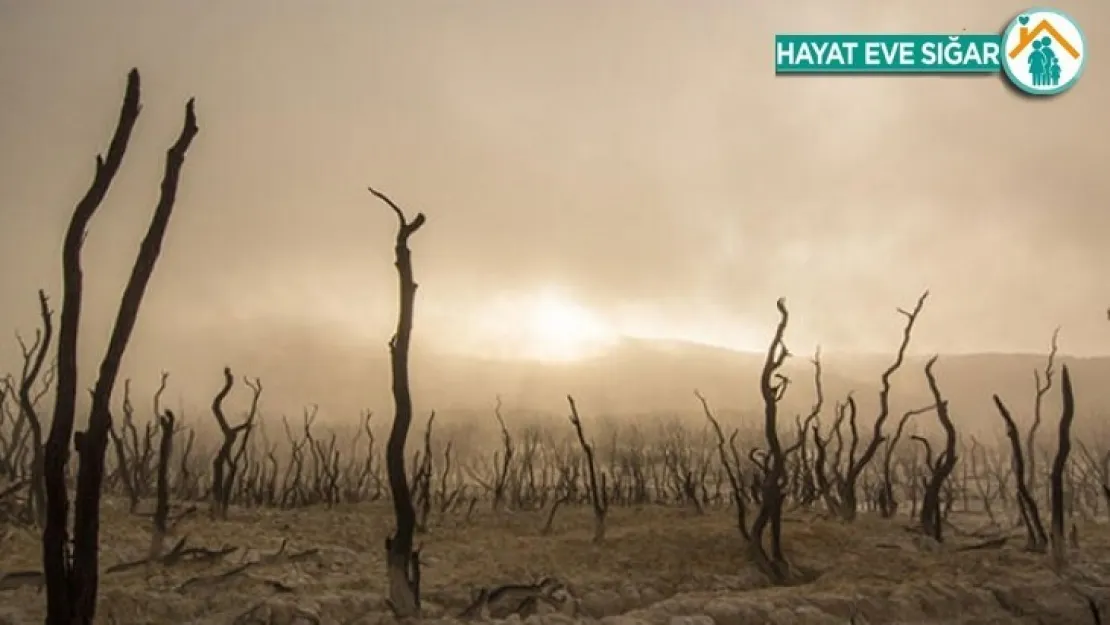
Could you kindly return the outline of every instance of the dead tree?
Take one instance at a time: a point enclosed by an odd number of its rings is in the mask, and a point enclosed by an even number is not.
[[[142,299],[156,263],[175,203],[180,173],[189,146],[198,131],[192,99],[187,103],[183,130],[168,152],[159,200],[120,301],[120,305],[94,388],[87,431],[74,435],[77,381],[77,349],[83,281],[80,254],[90,221],[99,208],[121,164],[140,110],[140,83],[138,70],[131,70],[119,119],[106,157],[97,156],[94,180],[76,207],[65,235],[62,253],[63,297],[58,338],[58,368],[54,415],[44,455],[47,513],[43,537],[43,562],[47,591],[47,624],[52,625],[90,625],[94,621],[98,586],[99,510],[105,451],[111,419],[110,402],[122,359],[135,324]],[[79,456],[71,554],[68,528],[69,504],[66,480],[69,441],[73,438]]]
[[[1058,348],[1058,339],[1060,330],[1057,326],[1051,337],[1050,349],[1045,367],[1042,374],[1040,370],[1034,369],[1035,395],[1034,402],[1033,421],[1028,431],[1025,447],[1029,454],[1028,463],[1028,483],[1031,497],[1036,498],[1037,486],[1036,460],[1037,456],[1036,435],[1041,424],[1042,420],[1043,399],[1051,389],[1053,385],[1055,371],[1054,366]]]
[[[1013,472],[1016,485],[1016,496],[1022,521],[1027,531],[1026,550],[1041,552],[1047,547],[1048,539],[1036,502],[1029,490],[1025,468],[1025,460],[1017,427],[1009,411],[1000,397],[996,393],[993,398],[996,407],[1005,425],[1007,438],[1010,442],[1012,458]]]
[[[818,463],[816,456],[811,464],[806,444],[811,427],[816,432],[819,427],[819,419],[823,409],[825,400],[823,381],[823,368],[821,358],[821,349],[819,345],[815,350],[811,363],[814,369],[814,401],[806,418],[798,427],[798,440],[796,444],[800,453],[800,465],[795,473],[801,473],[802,485],[802,498],[799,503],[808,507],[820,495],[820,488],[816,481],[816,469],[823,469]],[[821,451],[815,449],[815,455],[819,455]]]
[[[449,439],[443,449],[443,467],[440,475],[439,484],[439,492],[438,496],[440,513],[443,514],[450,510],[459,496],[463,491],[465,487],[463,484],[458,484],[449,491],[449,480],[452,473],[452,462],[453,442]]]
[[[362,416],[362,430],[365,434],[367,439],[366,448],[366,455],[360,468],[359,476],[355,486],[355,492],[361,494],[368,481],[373,481],[374,489],[369,497],[370,501],[377,501],[382,495],[382,485],[380,477],[380,465],[376,460],[376,439],[371,424],[373,413],[369,411],[365,411]]]
[[[992,503],[995,496],[1002,492],[1007,478],[1000,472],[994,470],[990,463],[988,453],[976,437],[972,436],[968,448],[968,462],[963,464],[963,484],[965,503],[965,509],[967,509],[966,501],[968,497],[969,482],[975,482],[975,490],[983,506],[983,511],[991,523],[997,525]]]
[[[41,372],[49,348],[53,333],[52,315],[45,292],[39,289],[40,316],[43,326],[41,330],[37,331],[35,340],[29,348],[20,339],[20,344],[23,354],[23,368],[18,391],[20,411],[20,423],[26,423],[31,435],[31,464],[28,505],[31,519],[40,527],[45,526],[46,512],[46,497],[43,479],[44,464],[43,455],[43,430],[41,420],[36,409],[37,399],[34,395],[33,388]],[[17,431],[13,433],[13,444],[21,438],[21,434]]]
[[[757,564],[774,583],[781,584],[791,581],[793,574],[782,549],[782,526],[783,490],[786,474],[786,456],[780,440],[777,428],[778,405],[789,385],[789,380],[779,372],[786,359],[790,354],[784,342],[784,334],[789,320],[789,316],[784,299],[780,298],[776,304],[780,318],[773,338],[768,349],[760,378],[760,391],[764,406],[764,431],[767,447],[761,489],[760,507],[753,521],[751,532],[750,551]],[[765,531],[770,530],[769,545],[765,544]]]
[[[903,414],[892,437],[887,442],[884,455],[881,493],[879,500],[881,517],[890,518],[896,514],[899,507],[899,502],[894,492],[892,474],[892,465],[896,447],[904,432],[905,427],[910,419],[934,409],[934,405],[908,411]]]
[[[156,503],[153,518],[153,528],[151,545],[148,554],[148,559],[153,561],[160,557],[162,553],[164,540],[168,530],[169,504],[169,464],[171,460],[175,422],[175,415],[168,410],[158,420],[160,436],[159,449],[156,472]]]
[[[951,474],[957,462],[956,449],[957,435],[948,411],[948,404],[940,392],[933,370],[938,356],[933,356],[925,365],[925,373],[933,398],[937,416],[945,433],[945,447],[929,468],[931,472],[925,490],[920,515],[921,526],[924,533],[939,542],[943,540],[943,520],[940,502],[941,489]]]
[[[109,436],[116,454],[116,471],[120,482],[123,486],[129,502],[129,508],[132,513],[137,509],[140,499],[140,486],[138,482],[142,471],[138,466],[141,462],[137,431],[133,421],[133,407],[130,399],[131,393],[131,380],[127,378],[124,382],[124,395],[122,403],[123,420],[118,429],[114,422],[109,429]],[[131,448],[132,456],[128,458],[128,435],[134,443]]]
[[[228,512],[238,465],[238,456],[232,456],[232,452],[240,434],[244,436],[240,443],[240,450],[244,449],[258,410],[258,404],[263,388],[260,380],[244,380],[253,393],[249,411],[244,421],[232,428],[223,410],[223,402],[229,394],[234,383],[234,377],[230,368],[224,367],[224,384],[214,398],[210,408],[223,436],[223,440],[212,464],[212,499],[211,516],[215,518],[226,519]]]
[[[1058,449],[1052,467],[1050,478],[1051,510],[1051,540],[1053,560],[1058,567],[1066,563],[1067,547],[1065,531],[1064,478],[1071,447],[1071,428],[1074,417],[1074,395],[1068,367],[1064,364],[1061,373],[1062,410],[1059,425]]]
[[[497,396],[494,414],[500,428],[502,443],[502,449],[501,454],[494,453],[494,472],[492,488],[493,489],[492,506],[495,511],[501,509],[503,505],[505,494],[514,455],[514,447],[513,440],[507,428],[501,413],[502,402],[500,396]],[[500,462],[498,462],[498,455],[500,455]]]
[[[706,399],[699,391],[695,390],[695,395],[701,404],[705,415],[711,424],[717,439],[718,458],[727,475],[737,509],[737,525],[745,541],[750,542],[751,537],[747,521],[747,503],[744,491],[742,471],[735,453],[730,457],[729,451],[726,447],[726,439],[719,423],[713,414]]]
[[[854,458],[854,453],[850,453],[847,464],[842,475],[838,473],[835,497],[826,495],[826,500],[832,509],[829,511],[847,521],[855,520],[858,509],[857,482],[886,439],[883,429],[890,412],[890,404],[889,400],[892,389],[892,377],[902,366],[912,335],[912,330],[929,294],[926,290],[919,298],[913,310],[897,309],[906,318],[901,341],[893,362],[882,374],[880,379],[881,385],[878,401],[878,413],[875,420],[871,439],[858,458]],[[855,428],[855,404],[849,397],[850,423]],[[858,438],[853,431],[852,449],[854,451]],[[832,469],[838,472],[839,468],[833,463]]]
[[[434,470],[432,436],[436,413],[432,410],[426,423],[424,434],[424,446],[423,453],[419,454],[416,468],[414,472],[412,488],[415,500],[419,503],[417,522],[415,532],[420,533],[426,533],[431,510],[433,493],[431,484]],[[449,463],[449,445],[444,459]]]
[[[399,310],[396,330],[389,344],[391,360],[392,388],[395,411],[386,451],[387,473],[397,525],[395,534],[385,540],[390,607],[398,617],[417,617],[420,612],[420,568],[419,551],[413,549],[416,515],[405,468],[405,446],[412,419],[413,409],[408,368],[417,284],[414,277],[409,240],[426,222],[424,213],[419,213],[410,222],[400,207],[384,194],[370,187],[369,191],[393,210],[399,223],[395,241],[395,265],[399,280]]]
[[[196,440],[196,430],[192,428],[185,428],[187,432],[180,456],[177,484],[178,498],[190,500],[198,499],[200,489],[192,468],[191,453]]]
[[[545,523],[541,529],[541,535],[550,535],[556,514],[561,507],[570,501],[575,494],[575,489],[579,475],[579,463],[570,463],[558,468],[560,475],[558,482],[555,487],[557,493],[547,515]]]
[[[308,442],[304,437],[299,438],[294,435],[287,417],[283,416],[282,421],[284,430],[290,446],[290,456],[282,482],[282,493],[280,499],[280,507],[285,508],[305,504],[301,480],[304,467],[304,449]],[[315,415],[306,408],[303,417],[305,431],[309,430]]]
[[[590,503],[593,509],[595,522],[593,542],[598,543],[603,542],[606,531],[606,520],[609,504],[605,474],[602,473],[599,481],[593,447],[586,440],[575,402],[572,396],[568,394],[567,398],[571,413],[569,417],[571,423],[575,429],[577,437],[585,457],[587,472]]]
[[[168,378],[168,373],[163,372],[160,385],[154,396],[155,411],[151,415],[151,420],[146,423],[141,440],[134,416],[134,407],[131,401],[130,379],[124,380],[124,395],[122,405],[123,418],[117,429],[114,423],[108,432],[116,452],[117,463],[116,472],[128,496],[133,513],[141,499],[146,496],[150,484],[154,476],[157,448],[158,429],[157,424],[161,414],[159,410],[160,396],[164,391]]]

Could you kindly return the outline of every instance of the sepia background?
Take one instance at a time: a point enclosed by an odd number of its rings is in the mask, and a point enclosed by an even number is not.
[[[1110,334],[1108,127],[1101,114],[1110,98],[1110,71],[1097,52],[1110,35],[1110,6],[1098,0],[1047,3],[1070,13],[1085,29],[1092,59],[1077,87],[1062,97],[1037,101],[1017,97],[996,78],[773,77],[773,35],[780,31],[990,32],[1026,7],[1018,2],[798,1],[779,3],[568,0],[563,2],[208,1],[104,0],[96,3],[0,0],[0,328],[34,332],[38,287],[59,298],[60,237],[115,123],[127,69],[142,71],[144,109],[120,175],[84,246],[87,289],[81,358],[94,365],[106,341],[116,302],[157,196],[165,150],[179,131],[185,99],[195,95],[201,130],[186,164],[176,213],[124,367],[140,390],[153,389],[161,370],[172,371],[171,402],[204,406],[220,385],[222,365],[265,380],[268,410],[297,412],[311,401],[334,419],[389,407],[386,345],[396,316],[396,276],[391,262],[395,217],[365,190],[374,184],[411,212],[427,212],[429,224],[412,240],[419,289],[413,376],[420,410],[487,410],[498,393],[515,409],[560,410],[567,392],[583,397],[584,409],[621,413],[696,409],[694,386],[722,406],[755,407],[757,366],[776,322],[775,298],[788,299],[797,406],[811,401],[806,358],[821,344],[835,392],[872,387],[899,339],[903,308],[931,289],[910,350],[918,356],[941,352],[940,381],[969,421],[989,411],[990,392],[1032,397],[1032,374],[1058,325],[1062,351],[1072,356],[1082,408],[1089,412],[1108,405]],[[923,388],[917,360],[903,375],[908,407]],[[18,347],[10,334],[0,342],[0,371],[17,365]]]

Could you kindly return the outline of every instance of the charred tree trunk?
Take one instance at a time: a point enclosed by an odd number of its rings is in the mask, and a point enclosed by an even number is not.
[[[47,625],[70,625],[76,612],[75,603],[81,590],[74,581],[68,549],[69,539],[68,523],[69,505],[66,478],[70,440],[73,436],[78,376],[77,367],[77,342],[83,284],[80,254],[89,222],[101,204],[122,163],[132,131],[139,114],[139,74],[132,70],[115,132],[106,157],[97,156],[95,176],[90,188],[75,209],[65,236],[62,255],[63,296],[59,327],[55,405],[51,427],[44,451],[44,478],[47,511],[43,534],[43,564],[47,598]],[[92,614],[87,614],[84,619],[91,622]]]
[[[227,519],[236,475],[241,456],[251,432],[254,421],[258,411],[258,405],[262,390],[261,379],[256,379],[252,382],[248,377],[243,380],[253,393],[249,412],[242,424],[231,426],[223,410],[223,403],[230,392],[234,383],[234,377],[230,368],[224,367],[224,384],[214,398],[210,408],[223,436],[223,440],[212,464],[213,473],[211,495],[212,499],[210,513],[212,518]],[[240,453],[233,456],[236,440],[240,442]]]
[[[504,499],[514,456],[514,443],[512,437],[507,428],[501,413],[502,402],[500,396],[497,396],[494,413],[500,429],[502,441],[502,450],[499,464],[495,453],[494,468],[495,472],[493,485],[492,507],[494,511],[500,511],[504,506]]]
[[[109,429],[109,435],[113,445],[116,456],[117,474],[123,486],[129,501],[129,511],[134,513],[138,506],[140,498],[138,485],[136,483],[137,472],[133,466],[139,462],[138,454],[137,435],[132,439],[137,443],[133,446],[134,457],[129,460],[128,455],[127,443],[125,438],[128,431],[134,432],[134,427],[131,422],[132,408],[130,400],[130,379],[125,379],[124,384],[124,396],[122,408],[124,415],[123,434],[119,433],[114,424]]]
[[[1055,361],[1058,349],[1059,328],[1056,328],[1052,335],[1049,352],[1043,374],[1039,370],[1034,370],[1035,393],[1033,422],[1028,430],[1025,448],[1029,454],[1028,463],[1028,475],[1027,480],[1030,496],[1035,499],[1037,491],[1036,446],[1036,436],[1042,420],[1044,398],[1053,386],[1055,371]]]
[[[1023,452],[1017,426],[1001,398],[997,394],[992,397],[1006,428],[1006,434],[1011,446],[1013,470],[1017,494],[1017,500],[1022,521],[1027,531],[1027,542],[1026,549],[1030,551],[1043,551],[1047,545],[1048,539],[1036,502],[1029,490]]]
[[[575,402],[572,396],[568,395],[567,398],[571,413],[569,418],[576,432],[577,438],[585,456],[590,502],[594,511],[595,527],[593,542],[600,543],[604,540],[606,528],[606,519],[608,511],[608,497],[604,473],[599,483],[594,452],[592,447],[586,440]]]
[[[396,214],[399,224],[395,242],[395,265],[399,280],[399,311],[396,331],[389,344],[391,360],[392,386],[395,408],[395,412],[386,451],[387,472],[397,526],[395,534],[386,539],[387,573],[391,608],[398,617],[414,617],[420,614],[420,571],[419,552],[413,550],[416,515],[405,469],[405,446],[412,419],[413,408],[409,380],[409,353],[412,331],[417,284],[414,278],[409,238],[423,226],[426,220],[424,213],[418,213],[412,221],[408,220],[402,210],[387,196],[370,187],[371,193],[390,207]]]
[[[120,118],[106,158],[98,157],[95,178],[87,194],[76,207],[63,243],[63,296],[58,349],[58,374],[54,417],[45,453],[45,476],[47,499],[47,517],[43,537],[44,574],[47,588],[47,624],[52,625],[90,625],[94,621],[99,577],[98,566],[99,509],[105,452],[111,420],[110,401],[122,359],[141,306],[142,299],[156,263],[175,203],[180,173],[188,147],[198,131],[192,99],[187,103],[184,126],[178,139],[168,151],[159,200],[120,301],[120,305],[94,388],[88,430],[73,436],[77,375],[77,343],[82,291],[81,250],[89,222],[98,209],[121,164],[139,109],[139,73],[131,70]],[[72,436],[79,456],[74,516],[72,555],[67,553],[68,492],[65,480],[69,441]]]
[[[43,326],[31,348],[24,350],[24,366],[18,391],[21,416],[29,426],[31,440],[30,495],[28,502],[31,518],[40,527],[44,527],[46,519],[46,496],[43,479],[44,466],[43,429],[32,392],[33,387],[41,372],[45,357],[49,349],[53,333],[52,315],[45,292],[39,289],[40,316]],[[13,446],[19,436],[13,433]]]
[[[879,501],[880,515],[884,518],[891,518],[897,513],[900,503],[895,495],[892,475],[893,461],[895,450],[903,435],[906,424],[913,417],[932,410],[932,406],[907,411],[903,414],[893,435],[887,443],[884,457],[881,488]]]
[[[224,378],[224,384],[215,396],[211,406],[212,413],[217,422],[223,436],[223,440],[212,464],[212,499],[210,513],[213,518],[226,518],[227,510],[224,493],[225,469],[230,460],[231,450],[238,435],[241,431],[241,427],[231,427],[222,409],[223,402],[229,393],[234,383],[234,377],[229,367],[225,367],[223,372]]]
[[[711,425],[717,438],[718,458],[727,475],[737,509],[737,520],[738,528],[746,542],[751,542],[751,537],[747,521],[747,506],[742,483],[743,478],[739,466],[735,466],[730,460],[726,445],[726,440],[720,424],[713,414],[705,397],[695,390],[695,395],[702,405],[704,413]]]
[[[159,455],[157,463],[156,490],[156,504],[153,519],[153,528],[151,544],[148,555],[148,559],[153,561],[162,555],[163,545],[168,529],[169,503],[169,464],[171,460],[175,422],[175,415],[167,409],[165,414],[158,418],[160,433]]]
[[[414,489],[420,504],[416,529],[416,533],[423,533],[427,531],[432,504],[432,478],[434,470],[432,436],[436,413],[432,410],[426,424],[424,434],[424,450],[419,469],[414,477]],[[449,454],[450,449],[448,445],[447,452]],[[444,456],[449,459],[449,455]]]
[[[1058,448],[1053,464],[1050,478],[1051,508],[1051,541],[1053,560],[1057,566],[1065,565],[1067,558],[1067,548],[1065,532],[1064,478],[1071,447],[1071,428],[1074,417],[1074,395],[1068,367],[1063,365],[1061,372],[1062,412],[1059,424]]]
[[[783,584],[792,581],[794,575],[782,549],[782,527],[783,489],[786,473],[786,455],[782,447],[777,428],[778,404],[784,395],[790,381],[779,372],[786,359],[790,355],[783,338],[789,317],[784,299],[779,299],[776,304],[780,317],[774,337],[768,349],[760,379],[761,394],[764,405],[764,433],[768,448],[762,477],[760,507],[753,522],[749,549],[756,563],[774,583]],[[764,540],[768,528],[770,532],[769,545]]]
[[[934,356],[925,366],[925,373],[935,404],[937,416],[945,433],[945,447],[931,467],[932,472],[925,490],[920,518],[923,532],[940,543],[943,539],[943,517],[940,505],[940,495],[942,487],[951,474],[957,462],[956,449],[957,435],[948,411],[948,403],[943,398],[932,369],[938,357]]]
[[[873,427],[872,437],[857,459],[852,449],[842,476],[838,476],[837,492],[838,500],[830,500],[834,507],[831,512],[850,522],[856,518],[858,506],[857,482],[886,439],[883,429],[890,412],[890,395],[892,391],[892,379],[904,362],[907,349],[911,340],[914,327],[928,296],[927,290],[921,295],[912,311],[898,310],[906,318],[901,341],[893,362],[882,374],[880,378],[881,386],[878,399],[879,409]],[[849,396],[851,411],[850,424],[854,427],[856,413],[854,403]],[[852,447],[858,443],[858,435],[853,431]],[[834,471],[839,471],[839,467],[833,466]]]

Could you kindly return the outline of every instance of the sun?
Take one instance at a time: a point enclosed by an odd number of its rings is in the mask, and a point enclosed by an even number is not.
[[[527,339],[523,347],[534,357],[546,360],[574,360],[589,356],[614,340],[614,335],[601,318],[586,308],[552,291],[545,291],[532,298],[526,309]]]
[[[525,293],[503,294],[484,303],[472,326],[483,352],[516,359],[562,362],[579,360],[599,354],[619,338],[617,333],[601,316],[575,301],[560,289],[552,287]]]

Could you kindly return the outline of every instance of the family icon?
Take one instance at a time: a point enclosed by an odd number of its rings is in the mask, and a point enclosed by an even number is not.
[[[1049,9],[1034,9],[1020,15],[1010,24],[1003,35],[1003,45],[1007,52],[1003,60],[1003,68],[1010,80],[1021,90],[1032,95],[1052,95],[1060,93],[1071,87],[1080,76],[1085,60],[1085,43],[1083,35],[1076,23],[1065,14]]]

